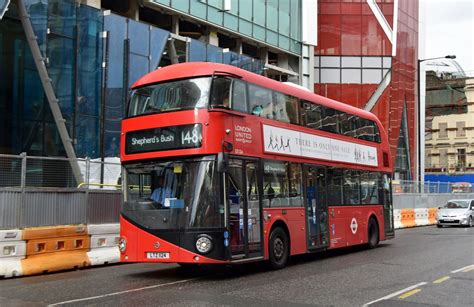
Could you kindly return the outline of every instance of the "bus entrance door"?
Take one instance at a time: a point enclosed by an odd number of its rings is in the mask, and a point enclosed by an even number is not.
[[[328,211],[326,199],[326,172],[325,168],[306,165],[304,173],[306,174],[305,182],[306,192],[306,205],[307,227],[308,232],[307,236],[308,240],[308,250],[315,250],[325,248],[329,245],[328,220]]]
[[[230,159],[229,162],[227,181],[227,195],[229,207],[230,252],[233,260],[260,257],[262,256],[262,232],[260,190],[258,183],[258,162],[238,159]]]

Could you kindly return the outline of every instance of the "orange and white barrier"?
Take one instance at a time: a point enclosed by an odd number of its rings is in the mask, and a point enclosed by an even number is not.
[[[5,278],[19,276],[23,275],[23,272],[21,264],[21,260],[25,257],[26,253],[26,242],[22,240],[22,231],[17,229],[12,230],[0,230],[0,276]]]
[[[428,211],[428,216],[429,224],[431,224],[432,225],[437,223],[436,218],[438,212],[438,208],[429,208]]]
[[[412,227],[416,226],[415,217],[415,213],[414,209],[401,209],[401,221],[403,228]]]
[[[436,217],[438,209],[436,208],[419,208],[415,209],[394,209],[394,223],[395,229],[405,228],[412,227],[421,226],[432,225],[436,224]]]
[[[20,230],[0,230],[0,276],[5,278],[26,275],[40,274],[42,273],[81,268],[93,265],[101,265],[119,262],[120,254],[118,247],[119,237],[119,224],[104,224],[100,225],[76,225],[27,228]]]
[[[30,275],[84,267],[91,265],[87,256],[90,243],[90,239],[85,225],[76,225],[74,226],[57,226],[47,227],[27,228],[23,230],[23,240],[27,242],[26,257],[22,261],[23,275]]]

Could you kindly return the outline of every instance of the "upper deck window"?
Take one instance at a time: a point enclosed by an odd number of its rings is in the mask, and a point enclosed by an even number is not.
[[[128,114],[129,117],[140,115],[160,113],[164,112],[198,108],[207,108],[208,104],[211,81],[211,77],[197,78],[175,81],[160,83],[140,88],[132,91]]]
[[[250,100],[250,106],[251,114],[267,118],[272,119],[274,118],[273,109],[273,93],[271,90],[251,84],[249,83],[248,88]]]
[[[298,124],[298,98],[288,95],[282,93],[276,92],[275,97],[274,109],[275,119],[281,121],[286,122],[290,122],[294,124]]]

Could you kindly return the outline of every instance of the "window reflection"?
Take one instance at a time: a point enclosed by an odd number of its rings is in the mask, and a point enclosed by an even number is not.
[[[208,103],[211,78],[197,78],[163,83],[140,88],[132,92],[128,116],[134,116],[144,114],[160,113],[162,112],[196,108],[203,108],[207,107]]]
[[[264,207],[298,207],[303,206],[302,195],[302,172],[300,164],[286,162],[270,161],[265,161],[264,166],[263,191]]]

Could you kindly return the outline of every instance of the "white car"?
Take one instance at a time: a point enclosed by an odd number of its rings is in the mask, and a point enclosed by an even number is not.
[[[454,225],[460,225],[470,227],[474,225],[474,199],[452,199],[454,200],[449,200],[445,206],[439,208],[437,216],[437,227],[447,226]]]

